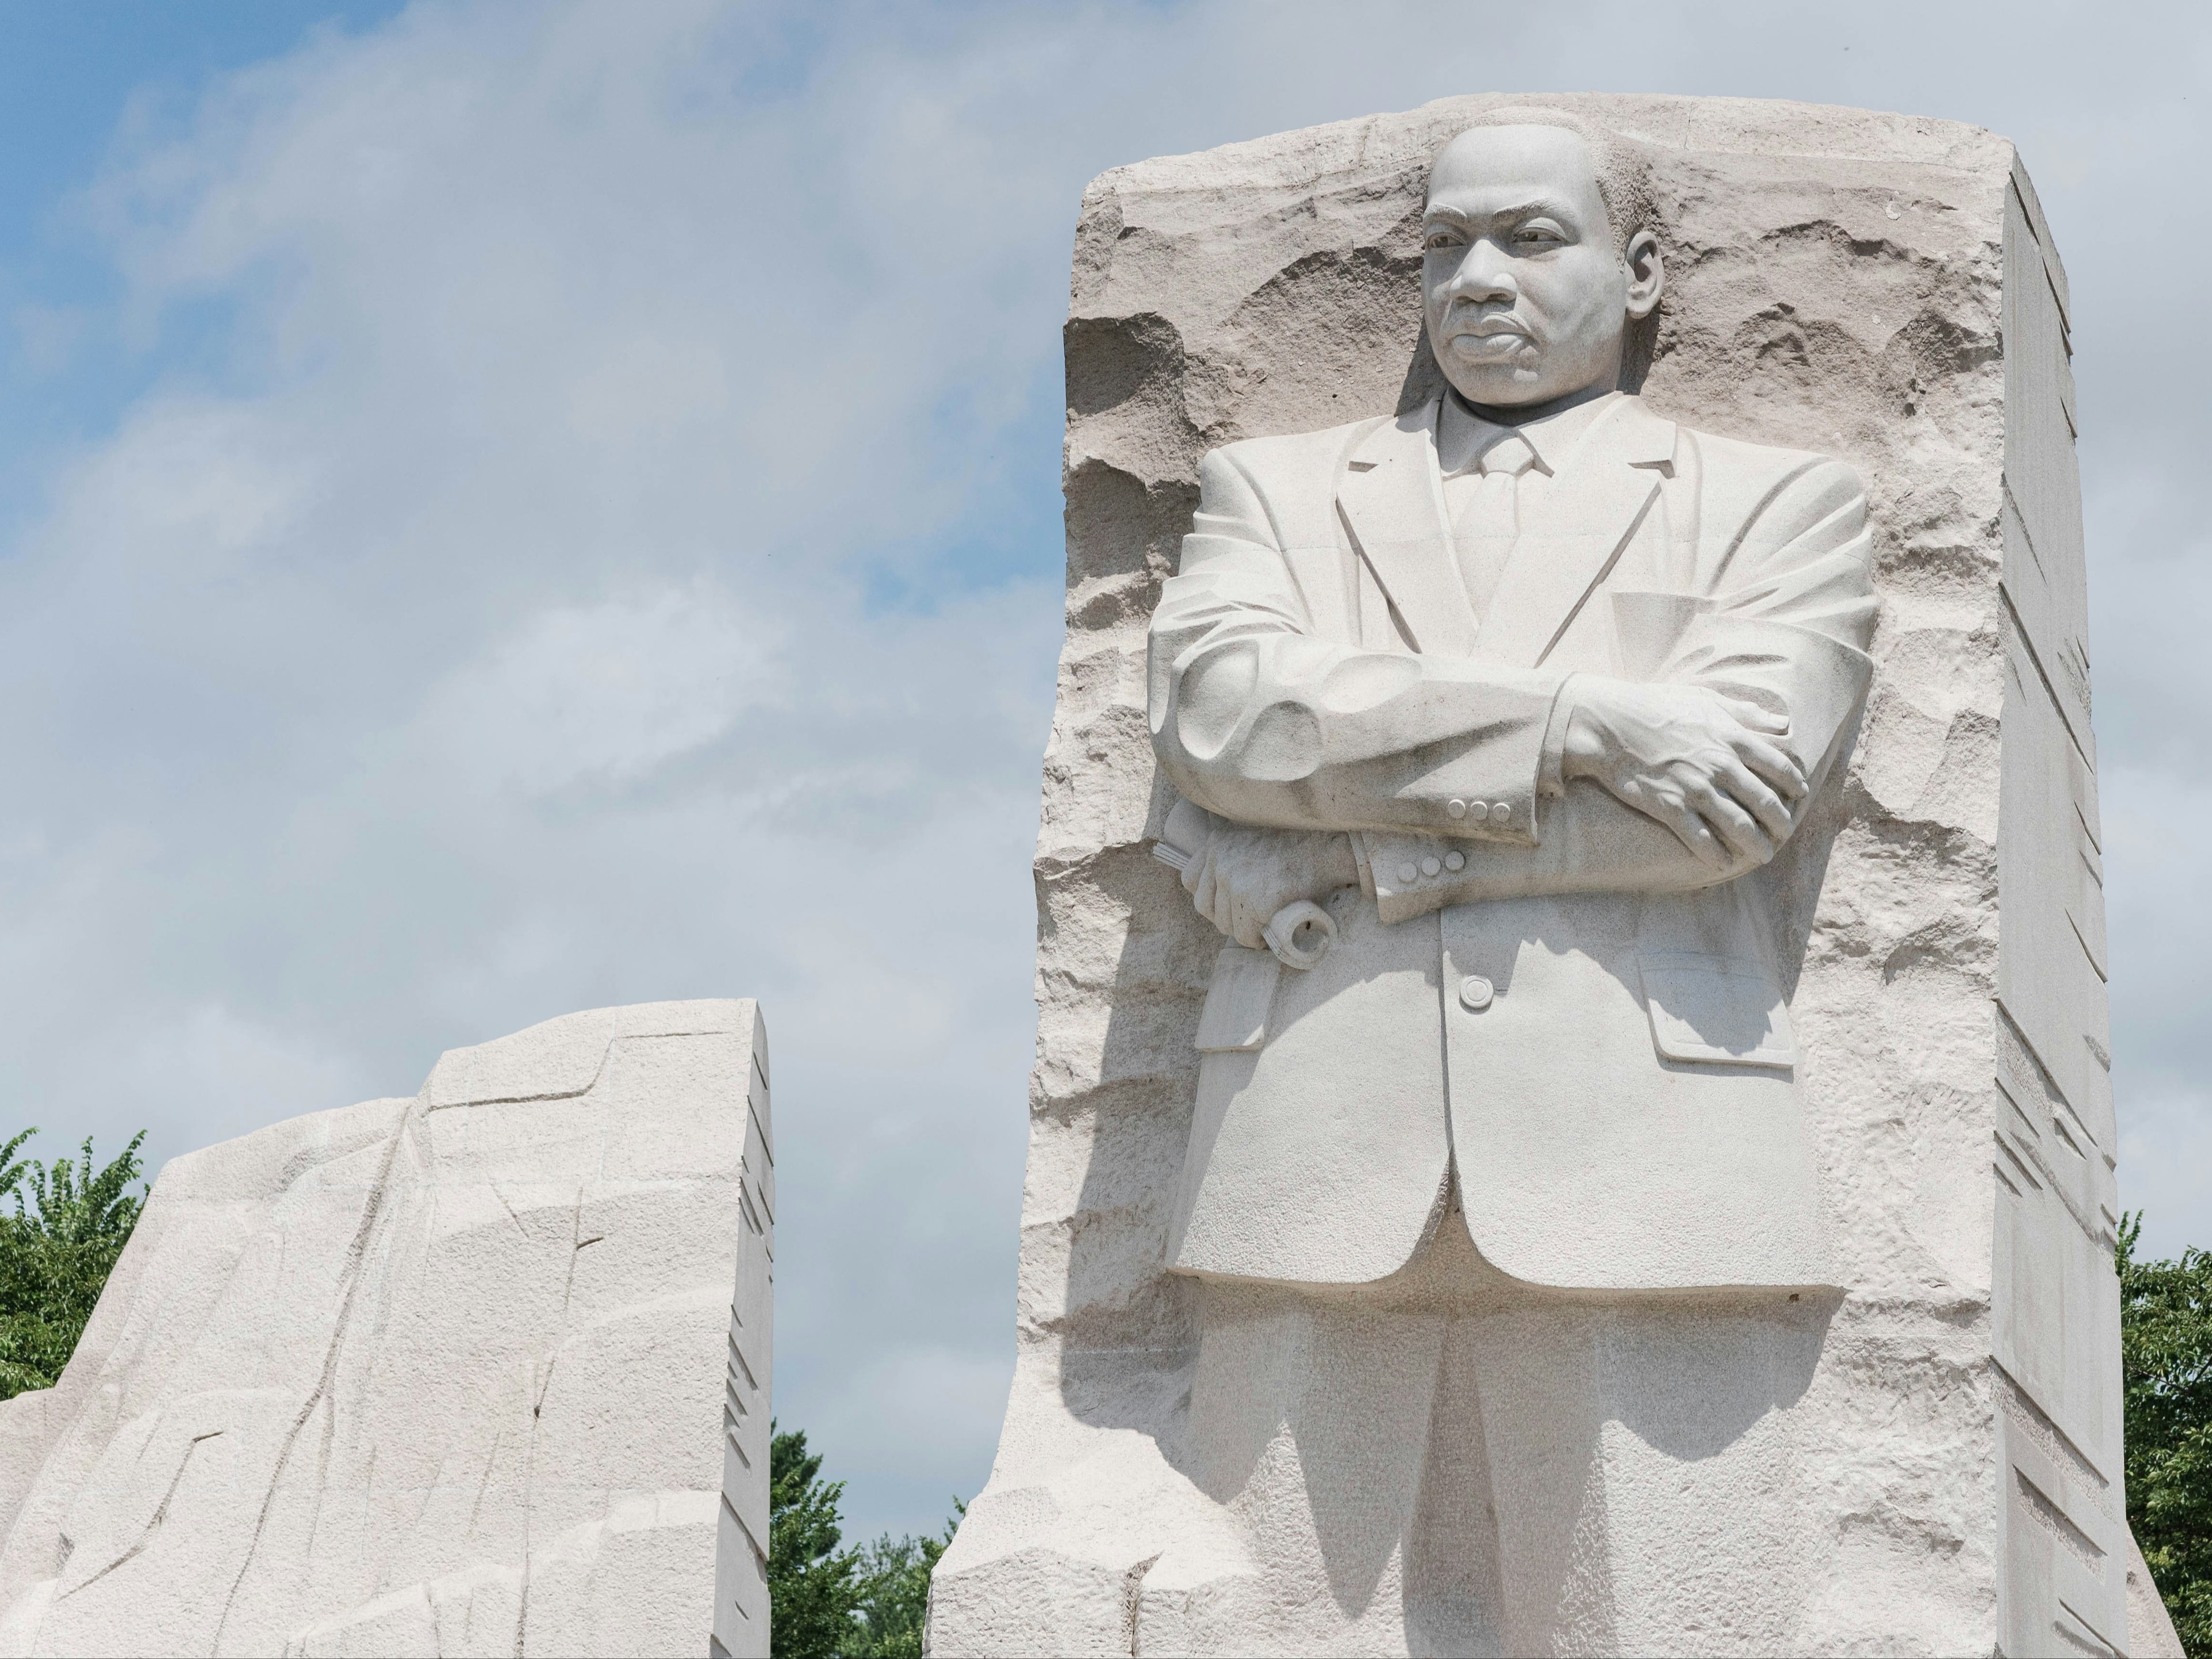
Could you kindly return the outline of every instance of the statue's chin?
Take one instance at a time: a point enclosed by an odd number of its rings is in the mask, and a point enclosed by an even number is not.
[[[1447,362],[1443,365],[1448,380],[1469,403],[1499,407],[1515,407],[1546,401],[1557,395],[1534,365],[1470,365],[1462,362]]]
[[[1589,355],[1554,351],[1541,355],[1534,345],[1527,343],[1512,360],[1471,362],[1456,351],[1438,355],[1437,362],[1448,381],[1471,404],[1504,409],[1520,409],[1571,399],[1600,387],[1609,390],[1618,377],[1617,363],[1593,362]]]

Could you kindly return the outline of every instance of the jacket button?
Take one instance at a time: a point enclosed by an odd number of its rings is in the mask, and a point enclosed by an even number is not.
[[[1420,868],[1424,875],[1433,878],[1440,874],[1443,867],[1441,861],[1433,856],[1423,859]]]
[[[1459,998],[1463,1006],[1472,1012],[1479,1012],[1488,1007],[1493,1000],[1494,991],[1492,984],[1487,978],[1479,975],[1470,975],[1463,978],[1459,988]]]
[[[1446,809],[1448,815],[1454,819],[1462,819],[1467,816],[1468,810],[1468,803],[1463,799],[1453,799],[1447,803]]]
[[[1408,863],[1400,866],[1398,871],[1398,878],[1401,883],[1411,883],[1417,878],[1419,872],[1417,866]]]

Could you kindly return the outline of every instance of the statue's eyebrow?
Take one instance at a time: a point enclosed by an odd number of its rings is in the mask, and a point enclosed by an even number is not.
[[[1554,200],[1540,198],[1532,202],[1504,208],[1478,215],[1468,215],[1447,205],[1433,204],[1425,208],[1424,222],[1442,220],[1462,225],[1472,224],[1478,220],[1488,222],[1516,222],[1539,216],[1549,216],[1573,221],[1572,210],[1563,203]]]

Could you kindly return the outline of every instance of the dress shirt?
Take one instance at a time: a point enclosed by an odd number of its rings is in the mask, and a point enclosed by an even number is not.
[[[1541,495],[1581,438],[1626,394],[1613,392],[1536,420],[1504,425],[1477,413],[1452,392],[1443,395],[1437,430],[1437,452],[1444,482],[1446,511],[1455,524],[1483,476],[1479,464],[1485,453],[1509,434],[1522,437],[1534,454],[1534,461],[1519,477],[1520,507],[1524,519],[1531,500]]]
[[[1573,448],[1625,394],[1616,391],[1534,420],[1506,425],[1477,414],[1453,392],[1443,396],[1436,440],[1445,503],[1468,597],[1480,622],[1513,553],[1512,534],[1553,482]],[[1562,686],[1546,732],[1538,781],[1539,794],[1555,797],[1564,792],[1564,745],[1574,702],[1571,676]]]

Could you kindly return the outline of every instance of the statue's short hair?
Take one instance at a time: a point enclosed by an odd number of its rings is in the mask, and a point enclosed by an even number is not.
[[[1468,123],[1460,131],[1507,126],[1545,126],[1565,130],[1583,138],[1593,155],[1598,190],[1611,225],[1616,252],[1625,256],[1631,237],[1642,229],[1658,234],[1661,228],[1650,156],[1642,145],[1570,111],[1541,105],[1513,105],[1488,109]]]

